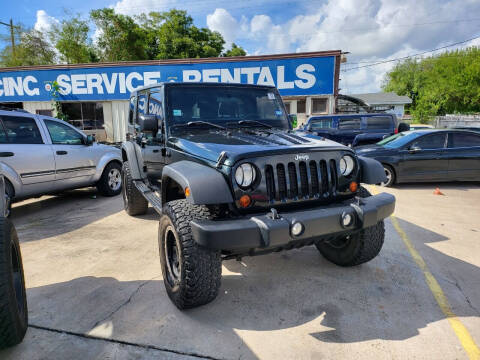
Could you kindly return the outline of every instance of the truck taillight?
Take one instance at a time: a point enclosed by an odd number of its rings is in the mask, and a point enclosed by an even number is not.
[[[398,128],[395,128],[394,133],[394,134],[398,134]]]

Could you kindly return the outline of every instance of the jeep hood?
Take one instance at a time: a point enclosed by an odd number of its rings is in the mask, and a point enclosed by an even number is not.
[[[294,134],[290,132],[272,129],[262,130],[249,128],[247,129],[215,130],[200,130],[182,134],[176,137],[170,137],[169,142],[169,146],[185,153],[213,162],[217,162],[219,155],[225,150],[228,156],[224,163],[226,165],[231,166],[237,161],[241,159],[287,153],[306,153],[312,151],[326,150],[349,149],[345,146],[327,139],[313,136]]]

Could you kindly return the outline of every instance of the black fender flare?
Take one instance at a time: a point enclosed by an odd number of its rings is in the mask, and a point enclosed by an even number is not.
[[[130,141],[126,141],[122,143],[121,151],[122,151],[122,161],[128,161],[130,166],[130,170],[133,180],[138,180],[146,178],[146,176],[143,171],[144,164],[142,159],[141,148],[136,144]]]
[[[378,161],[374,159],[360,156],[358,158],[360,164],[361,176],[360,182],[367,184],[378,184],[387,181],[387,179],[383,165]]]
[[[185,197],[191,204],[200,205],[207,205],[233,203],[233,198],[229,187],[222,173],[210,167],[191,161],[183,160],[164,167],[162,173],[162,205],[163,205],[166,198],[166,188],[163,184],[166,184],[170,178],[180,185],[184,191],[187,186],[190,190],[190,195]]]

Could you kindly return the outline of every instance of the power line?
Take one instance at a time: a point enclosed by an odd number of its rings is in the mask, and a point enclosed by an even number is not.
[[[402,60],[409,58],[418,56],[433,52],[454,46],[469,42],[470,41],[480,38],[480,36],[477,36],[472,38],[462,41],[451,44],[445,46],[430,50],[419,53],[406,56],[398,58],[381,61],[366,65],[350,68],[346,69],[342,69],[344,72],[353,70],[363,68],[374,66],[386,63]]]

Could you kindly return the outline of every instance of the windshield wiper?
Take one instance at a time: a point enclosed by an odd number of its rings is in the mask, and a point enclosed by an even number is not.
[[[225,127],[211,122],[198,120],[196,121],[190,121],[186,123],[180,124],[176,124],[173,126],[187,126],[202,125],[206,125],[224,130],[229,130]]]
[[[264,123],[259,121],[253,120],[241,120],[236,123],[240,125],[247,124],[255,124],[260,125],[267,128],[274,128],[271,125],[267,124]]]

